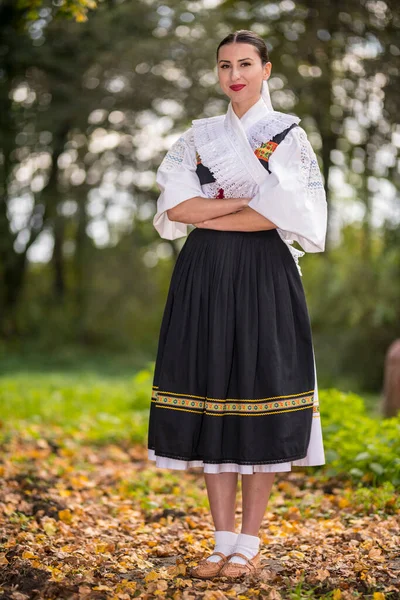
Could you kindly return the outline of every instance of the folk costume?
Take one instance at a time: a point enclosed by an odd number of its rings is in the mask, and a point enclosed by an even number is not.
[[[297,116],[273,110],[266,80],[260,98],[240,119],[235,113],[230,102],[226,115],[193,120],[192,125],[171,147],[158,169],[156,179],[161,191],[153,224],[163,239],[187,237],[174,266],[161,325],[154,375],[148,434],[148,456],[158,467],[183,470],[201,466],[206,473],[232,471],[244,474],[291,471],[292,465],[309,466],[325,464],[315,361],[310,323],[298,259],[306,252],[324,252],[327,220],[326,197],[317,159]],[[167,210],[194,196],[209,198],[251,197],[249,206],[278,225],[276,229],[253,231],[227,231],[193,228],[187,236],[188,224],[168,220]],[[293,248],[293,241],[297,241],[304,251]]]

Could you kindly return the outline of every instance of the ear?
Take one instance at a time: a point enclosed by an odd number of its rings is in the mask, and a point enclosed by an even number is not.
[[[270,75],[272,66],[272,64],[271,62],[267,62],[264,66],[264,72],[263,77],[264,79],[268,79]]]

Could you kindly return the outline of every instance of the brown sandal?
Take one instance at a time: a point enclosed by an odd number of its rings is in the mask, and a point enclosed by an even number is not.
[[[207,579],[207,578],[216,576],[224,565],[231,555],[227,556],[220,552],[214,552],[206,558],[201,560],[198,565],[190,569],[189,572],[190,575],[195,577]],[[214,555],[219,555],[222,559],[218,561],[210,561],[207,559]]]
[[[243,576],[253,572],[260,568],[260,560],[261,556],[259,551],[254,557],[250,559],[244,555],[238,552],[235,552],[230,555],[222,568],[219,573],[219,577],[230,577],[235,578]],[[228,562],[229,557],[230,558],[234,556],[238,556],[242,558],[246,561],[246,564],[242,564],[233,562]]]

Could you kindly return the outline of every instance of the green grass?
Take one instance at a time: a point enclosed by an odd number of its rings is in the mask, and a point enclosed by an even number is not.
[[[153,364],[149,363],[149,368],[118,376],[83,369],[72,372],[51,372],[38,373],[34,371],[24,370],[17,375],[0,377],[0,407],[3,437],[13,431],[30,430],[34,436],[35,425],[47,425],[57,426],[67,435],[76,435],[87,441],[103,443],[124,440],[143,442],[146,437],[152,380]]]
[[[154,362],[140,362],[140,356],[127,355],[112,357],[102,354],[76,353],[65,347],[64,353],[51,356],[30,353],[10,353],[0,361],[3,372],[0,376],[0,440],[11,440],[15,431],[34,437],[58,438],[60,444],[67,444],[70,437],[81,443],[145,443],[147,438]],[[377,411],[377,401],[370,395],[366,403],[364,396],[332,388],[324,389],[319,382],[320,403],[326,461],[325,473],[327,477],[342,474],[361,483],[375,486],[389,480],[395,485],[400,485],[400,416],[392,419],[381,419]],[[323,472],[317,466],[309,472]]]

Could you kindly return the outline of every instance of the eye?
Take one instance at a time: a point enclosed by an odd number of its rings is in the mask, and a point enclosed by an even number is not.
[[[242,66],[251,66],[251,63],[245,62],[240,65]],[[225,64],[224,63],[221,67],[221,69],[224,69],[225,67],[229,67],[229,65]]]

